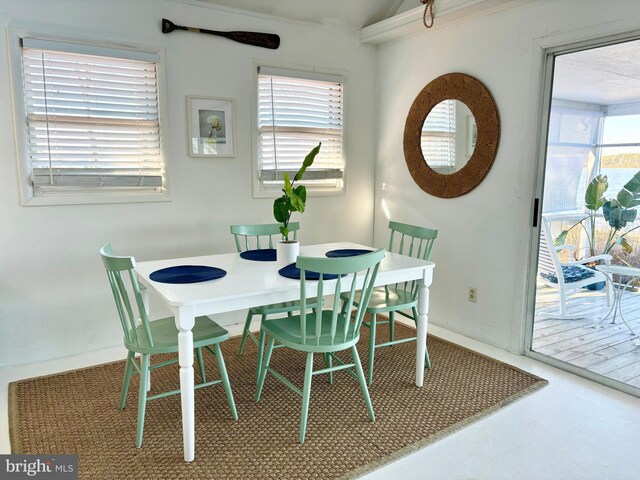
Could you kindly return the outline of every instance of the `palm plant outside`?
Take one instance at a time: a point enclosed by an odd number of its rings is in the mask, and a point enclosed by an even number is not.
[[[609,254],[613,247],[618,245],[626,255],[633,253],[633,247],[625,237],[632,232],[640,227],[640,225],[621,233],[624,228],[635,221],[637,214],[637,208],[640,204],[640,170],[624,185],[615,198],[606,198],[605,193],[608,188],[608,181],[606,175],[597,175],[588,185],[585,194],[585,206],[588,212],[586,216],[568,229],[562,231],[554,242],[556,246],[564,245],[571,230],[579,225],[585,230],[588,242],[589,256],[594,256],[598,254]],[[598,214],[599,210],[610,227],[603,245],[600,241],[596,242],[598,236],[596,230]],[[595,250],[602,248],[599,253]]]

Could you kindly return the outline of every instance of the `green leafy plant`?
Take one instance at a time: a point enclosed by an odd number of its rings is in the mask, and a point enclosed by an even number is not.
[[[280,231],[285,241],[289,242],[289,231],[288,227],[292,213],[297,212],[303,213],[305,211],[306,195],[306,187],[303,185],[294,186],[295,182],[301,180],[307,168],[312,165],[321,148],[321,141],[317,146],[313,148],[305,158],[301,167],[294,177],[292,182],[287,173],[284,173],[284,186],[282,190],[285,193],[280,197],[276,198],[273,205],[273,212],[275,220],[281,224]]]
[[[627,225],[635,221],[637,214],[637,208],[640,204],[640,170],[624,185],[615,198],[606,199],[605,193],[608,188],[608,180],[606,175],[597,175],[589,184],[585,192],[585,206],[588,212],[586,216],[568,229],[562,231],[554,242],[556,246],[564,245],[568,234],[575,227],[579,225],[586,231],[589,245],[589,256],[596,256],[596,220],[600,209],[610,228],[601,254],[608,254],[615,245],[620,246],[625,253],[630,254],[633,250],[633,246],[626,241],[625,236],[640,227],[636,226],[623,233],[620,233]]]

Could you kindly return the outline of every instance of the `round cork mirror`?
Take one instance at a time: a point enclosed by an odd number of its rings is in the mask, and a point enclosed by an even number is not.
[[[418,186],[427,193],[442,198],[453,198],[467,193],[481,183],[493,164],[499,143],[500,131],[498,112],[492,96],[483,84],[473,77],[460,73],[450,73],[437,78],[425,86],[413,102],[406,120],[404,134],[404,153],[406,162],[412,177]]]

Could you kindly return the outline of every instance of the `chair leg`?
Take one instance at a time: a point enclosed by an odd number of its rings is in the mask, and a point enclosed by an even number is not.
[[[267,347],[266,353],[261,365],[261,370],[258,382],[256,393],[256,402],[260,401],[260,398],[266,375],[269,365],[275,342],[275,338],[270,338]]]
[[[122,390],[119,408],[121,410],[125,408],[126,401],[131,378],[133,371],[134,366],[133,363],[135,360],[135,352],[129,352],[127,358],[124,377]]]
[[[149,367],[150,355],[148,354],[142,354],[141,359],[141,366],[139,392],[138,411],[137,436],[137,447],[140,448],[142,444],[145,414],[147,395],[147,387]]]
[[[562,290],[564,289],[560,289],[559,294],[560,292],[560,309],[559,307],[560,313],[560,317],[564,317],[566,314],[566,293]]]
[[[328,353],[323,353],[325,368],[331,368],[332,366],[332,359],[330,354]],[[328,372],[329,383],[333,385],[333,371]]]
[[[344,300],[342,300],[341,310],[340,311],[342,315],[345,315],[346,313],[347,302]],[[314,312],[315,314],[315,310],[314,308]]]
[[[303,388],[301,418],[300,418],[299,441],[302,445],[305,439],[307,420],[309,403],[313,370],[313,353],[309,352],[307,355],[304,384]]]
[[[390,310],[389,315],[389,339],[390,341],[394,341],[394,329],[395,325],[394,320],[394,312]]]
[[[245,322],[244,326],[241,340],[239,348],[238,355],[242,355],[244,347],[247,337],[249,333],[251,322],[253,315],[254,315],[251,309],[249,309]]]
[[[150,367],[147,373],[147,380],[146,389],[148,393],[151,389],[151,370]]]
[[[427,347],[425,344],[425,363],[426,367],[430,369],[431,367],[431,363]],[[417,308],[414,306],[412,309],[414,323],[416,324],[416,329],[417,327],[417,323],[418,315]]]
[[[258,353],[256,369],[256,385],[258,384],[260,376],[264,353],[264,349],[265,345],[266,335],[265,331],[261,327],[258,348]]]
[[[355,346],[351,347],[351,351],[357,374],[362,392],[365,399],[365,404],[366,404],[370,420],[375,423],[375,416],[368,390],[359,356],[357,350]]]
[[[234,420],[238,420],[238,416],[234,399],[229,380],[225,364],[222,353],[220,347],[218,343],[213,345],[215,357],[218,364],[218,368],[221,377],[228,403],[230,409]]]
[[[206,374],[205,370],[203,357],[202,352],[202,348],[197,348],[196,350],[196,354],[200,375],[201,375],[202,383],[206,383]]]
[[[376,325],[376,314],[372,312],[370,323],[370,339],[369,346],[368,369],[367,373],[368,377],[368,384],[371,385],[373,376],[374,359],[375,351]]]

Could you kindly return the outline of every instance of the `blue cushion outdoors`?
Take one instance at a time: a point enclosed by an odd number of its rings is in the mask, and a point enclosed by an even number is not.
[[[565,283],[570,283],[582,280],[588,278],[595,276],[595,272],[588,269],[582,268],[576,265],[571,265],[567,266],[563,265],[562,270]],[[551,273],[541,273],[540,275],[544,278],[549,280],[554,283],[558,283],[558,280],[555,274]]]

